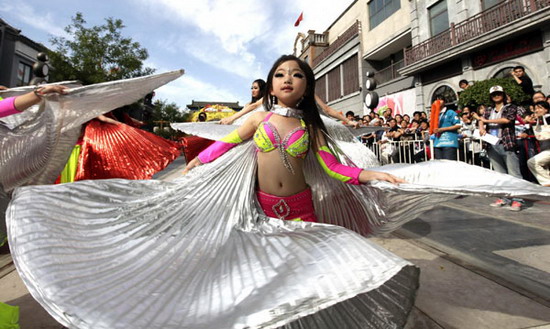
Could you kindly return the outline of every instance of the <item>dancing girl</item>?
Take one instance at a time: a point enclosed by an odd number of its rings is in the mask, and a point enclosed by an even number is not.
[[[315,82],[311,68],[295,56],[282,56],[273,66],[267,80],[266,113],[254,113],[236,130],[213,144],[185,167],[186,175],[172,182],[149,180],[86,180],[68,184],[20,187],[15,190],[7,215],[10,245],[15,265],[33,297],[56,319],[66,327],[81,328],[400,328],[404,326],[418,286],[418,268],[366,239],[367,235],[389,232],[442,202],[464,194],[493,195],[519,195],[525,197],[542,198],[550,196],[542,187],[504,175],[466,165],[436,161],[414,165],[393,165],[363,170],[356,166],[332,143],[330,133],[326,135],[314,102]],[[466,176],[448,175],[449,170],[464,172]]]

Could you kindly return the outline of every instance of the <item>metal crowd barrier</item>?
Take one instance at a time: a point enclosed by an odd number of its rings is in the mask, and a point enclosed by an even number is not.
[[[363,143],[374,152],[382,164],[397,163],[415,163],[432,160],[434,159],[434,148],[431,140],[407,140],[403,141],[386,141],[382,143],[375,141],[371,143]],[[491,169],[489,161],[483,154],[484,151],[482,143],[480,140],[469,138],[463,138],[460,141],[457,151],[457,161],[462,161],[474,165],[483,166]]]

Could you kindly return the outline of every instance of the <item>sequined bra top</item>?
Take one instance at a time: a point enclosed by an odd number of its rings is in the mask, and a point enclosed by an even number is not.
[[[261,122],[254,135],[254,141],[259,152],[269,152],[276,149],[279,149],[284,159],[285,155],[285,151],[289,155],[296,158],[302,158],[306,156],[309,148],[309,135],[305,123],[301,118],[301,126],[294,129],[286,135],[284,139],[282,139],[277,130],[269,121],[273,113],[269,113],[263,121]]]

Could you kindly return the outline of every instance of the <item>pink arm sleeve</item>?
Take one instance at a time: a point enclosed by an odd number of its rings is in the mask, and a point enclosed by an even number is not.
[[[317,159],[327,174],[331,177],[346,183],[356,185],[360,185],[359,176],[362,170],[363,169],[346,166],[338,162],[338,161],[327,146],[322,146],[316,154]]]
[[[216,141],[198,155],[198,158],[201,163],[208,163],[213,161],[225,153],[229,150],[237,145],[237,144],[226,143],[221,141]]]
[[[220,140],[215,142],[212,144],[198,155],[198,158],[201,163],[208,163],[213,161],[243,141],[239,136],[236,129],[234,131]]]
[[[19,113],[22,113],[16,109],[15,106],[15,98],[17,97],[10,97],[0,101],[0,118]]]

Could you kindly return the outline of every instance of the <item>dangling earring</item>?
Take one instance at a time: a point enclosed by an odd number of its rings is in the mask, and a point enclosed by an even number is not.
[[[277,99],[275,95],[270,96],[272,97],[271,100],[272,100],[272,104],[277,104]]]
[[[297,101],[296,108],[299,108],[302,101],[303,101],[304,97],[302,96],[298,102]]]

